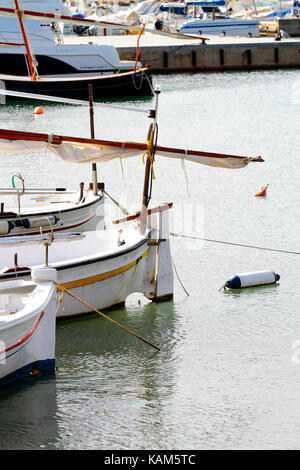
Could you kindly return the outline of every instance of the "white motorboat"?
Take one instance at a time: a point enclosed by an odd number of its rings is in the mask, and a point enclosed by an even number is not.
[[[141,63],[136,61],[121,61],[115,47],[111,45],[81,44],[64,44],[63,36],[59,24],[60,15],[64,15],[72,20],[70,12],[60,0],[22,0],[21,5],[23,9],[16,17],[17,10],[15,0],[2,0],[0,7],[0,80],[8,90],[17,90],[32,93],[37,93],[57,96],[83,98],[88,98],[88,84],[92,84],[95,98],[103,97],[128,96],[152,96],[151,75],[148,67],[142,67]],[[27,18],[24,12],[31,12],[41,16]],[[46,14],[52,14],[51,18],[45,18]]]
[[[259,21],[255,19],[232,17],[226,10],[222,12],[221,7],[225,8],[226,4],[225,0],[207,1],[185,1],[188,18],[186,16],[184,21],[180,26],[178,31],[183,34],[198,34],[231,36],[252,37],[259,37],[260,33],[259,26]]]
[[[152,26],[155,29],[163,31],[176,32],[187,35],[213,35],[244,36],[259,37],[259,20],[250,18],[244,19],[232,17],[227,9],[225,0],[169,2],[151,0],[147,0],[139,3],[127,12],[121,12],[107,17],[108,21],[118,20],[127,21],[127,25],[131,21],[138,23],[144,22],[148,27]]]
[[[31,375],[39,373],[52,375],[55,371],[55,341],[57,297],[55,282],[57,277],[55,269],[50,268],[32,271],[33,279],[27,281],[16,279],[0,284],[0,386],[25,377]]]

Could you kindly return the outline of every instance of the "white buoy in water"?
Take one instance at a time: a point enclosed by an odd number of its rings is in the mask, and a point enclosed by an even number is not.
[[[263,285],[272,284],[276,283],[280,278],[279,274],[277,274],[272,271],[258,271],[256,272],[250,272],[239,274],[234,276],[225,283],[224,287],[236,289],[247,287]]]

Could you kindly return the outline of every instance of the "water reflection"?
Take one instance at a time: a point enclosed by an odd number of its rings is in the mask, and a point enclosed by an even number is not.
[[[35,449],[54,448],[58,430],[57,424],[56,380],[54,375],[43,379],[29,378],[4,387],[0,391],[0,450]]]
[[[144,433],[161,442],[166,440],[163,423],[166,418],[166,403],[171,399],[176,382],[177,355],[176,350],[177,344],[184,332],[178,333],[177,325],[180,320],[173,301],[159,304],[151,303],[143,305],[132,304],[121,310],[111,311],[110,315],[114,320],[162,348],[159,352],[99,316],[92,314],[76,319],[59,322],[57,337],[57,354],[58,372],[57,376],[59,408],[63,414],[64,427],[72,426],[72,436],[61,433],[58,448],[132,448],[142,444]]]

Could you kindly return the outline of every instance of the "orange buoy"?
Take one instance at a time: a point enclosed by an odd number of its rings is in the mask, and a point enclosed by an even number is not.
[[[36,107],[34,110],[34,114],[40,115],[44,113],[44,111],[42,107]]]
[[[266,196],[266,191],[269,185],[268,183],[266,186],[261,189],[262,190],[258,192],[254,195],[255,197],[262,196]]]

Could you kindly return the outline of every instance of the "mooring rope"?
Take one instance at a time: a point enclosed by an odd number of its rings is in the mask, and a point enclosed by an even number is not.
[[[160,351],[160,348],[147,340],[143,338],[139,335],[128,329],[103,313],[87,303],[71,292],[63,286],[55,281],[51,280],[56,286],[58,290],[65,294],[65,293],[84,305],[85,306],[91,311],[95,312],[110,322],[139,339],[147,344]],[[36,282],[49,282],[49,280],[44,280],[32,279]]]
[[[198,240],[216,243],[229,245],[242,247],[256,249],[281,253],[290,254],[300,255],[300,252],[284,250],[266,247],[262,247],[253,245],[242,244],[238,243],[216,240],[204,238],[194,236],[190,236],[182,234],[170,232],[170,235],[174,237],[180,237]]]
[[[188,297],[189,295],[189,294],[185,288],[178,274],[174,261],[171,255],[172,266],[173,264],[174,271],[179,282],[181,286],[185,292]]]

